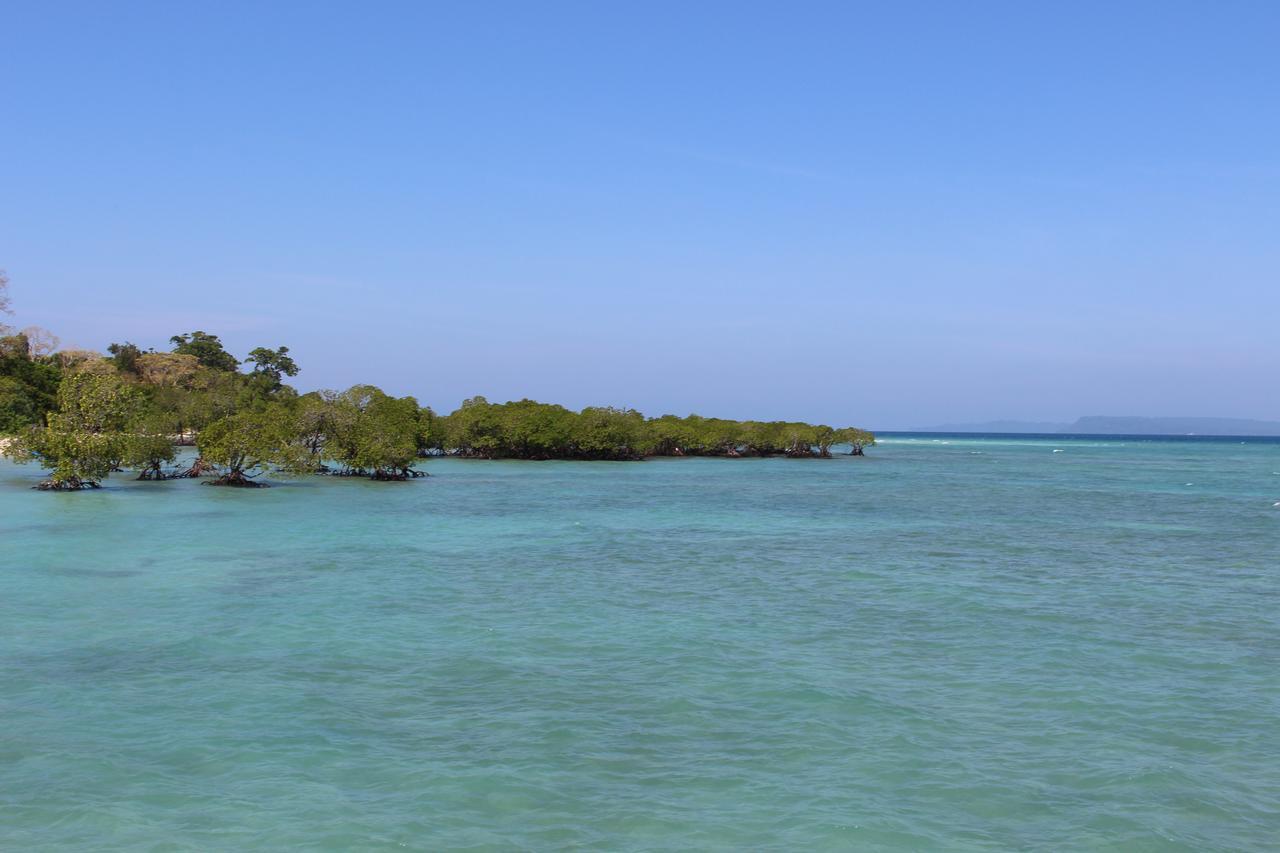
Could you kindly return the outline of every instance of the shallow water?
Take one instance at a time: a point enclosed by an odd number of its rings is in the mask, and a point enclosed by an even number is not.
[[[112,478],[101,492],[67,495],[28,491],[38,471],[0,463],[0,848],[7,849],[495,849],[575,846],[615,849],[1265,849],[1280,835],[1280,442],[894,437],[858,460],[657,460],[644,463],[537,463],[431,460],[428,479],[399,485],[313,477],[254,492]]]

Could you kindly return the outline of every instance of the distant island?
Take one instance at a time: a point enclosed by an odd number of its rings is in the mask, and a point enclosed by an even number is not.
[[[1007,420],[998,420],[976,423],[956,423],[914,428],[914,432],[1000,433],[1078,434],[1093,435],[1193,435],[1216,436],[1280,436],[1280,422],[1250,419],[1202,417],[1089,416],[1084,416],[1071,423],[1065,423]]]
[[[633,409],[598,406],[575,410],[527,399],[496,404],[474,396],[450,414],[439,414],[411,397],[394,397],[369,384],[344,390],[301,393],[283,381],[300,372],[287,347],[256,347],[243,360],[226,351],[217,335],[196,331],[171,337],[169,351],[144,350],[131,342],[110,344],[107,354],[45,345],[53,337],[34,329],[15,332],[0,325],[0,453],[19,462],[34,462],[52,474],[36,488],[61,491],[95,488],[111,473],[133,471],[137,480],[208,477],[211,485],[260,487],[259,476],[269,472],[367,477],[376,480],[406,480],[424,475],[416,466],[425,458],[441,455],[483,459],[636,460],[659,456],[830,458],[836,445],[855,457],[875,442],[874,434],[858,428],[782,421],[738,421],[693,415],[648,417]],[[179,466],[175,444],[195,445],[196,460]]]

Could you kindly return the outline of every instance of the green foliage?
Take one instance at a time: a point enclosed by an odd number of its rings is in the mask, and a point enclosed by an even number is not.
[[[340,463],[343,474],[372,476],[376,479],[402,479],[417,474],[412,469],[414,462],[428,449],[434,416],[429,409],[421,409],[412,397],[393,398],[374,386],[358,385],[340,393],[330,391],[314,392],[301,397],[292,405],[297,424],[297,441],[305,453],[310,471],[327,471],[326,460]]]
[[[435,452],[442,452],[447,436],[447,419],[439,416],[429,407],[422,407],[418,413],[418,427],[416,435],[416,442],[419,456],[425,456]]]
[[[579,411],[526,399],[493,405],[483,397],[468,398],[455,412],[442,417],[410,397],[395,398],[370,385],[359,385],[340,393],[325,391],[300,395],[283,380],[300,372],[287,347],[257,347],[249,353],[247,374],[214,334],[198,331],[172,337],[173,352],[144,351],[132,342],[111,344],[109,360],[87,350],[35,357],[25,336],[0,337],[0,432],[21,434],[8,452],[19,459],[39,460],[54,470],[54,484],[94,484],[120,464],[140,470],[140,479],[160,478],[175,457],[172,441],[195,439],[204,461],[225,471],[220,482],[244,485],[267,470],[328,471],[327,462],[340,465],[343,472],[395,480],[419,474],[412,469],[417,460],[432,453],[487,458],[629,460],[653,456],[756,456],[827,457],[836,445],[847,445],[855,456],[874,443],[874,436],[865,430],[779,421],[766,422],[669,415],[648,419],[633,409],[592,406]]]
[[[138,386],[126,382],[115,374],[77,372],[65,376],[58,389],[58,412],[49,418],[50,424],[65,430],[98,434],[105,433],[123,432],[131,421],[141,414],[145,401]]]
[[[501,445],[501,425],[497,410],[482,395],[465,400],[459,409],[449,416],[446,428],[446,448],[462,455],[484,457],[492,457]]]
[[[29,341],[26,335],[21,333],[0,336],[0,359],[31,362]]]
[[[647,420],[636,410],[592,406],[576,413],[559,406],[526,400],[496,405],[476,396],[446,418],[433,418],[441,425],[434,433],[443,437],[430,445],[445,453],[485,458],[625,460],[654,456],[758,456],[827,457],[842,433],[829,426],[792,422],[743,422],[690,415],[687,419],[669,415]]]
[[[176,458],[176,450],[169,435],[159,432],[146,431],[127,435],[122,449],[121,462],[123,466],[136,469],[141,473],[138,479],[165,479],[164,466],[172,464]]]
[[[261,410],[237,412],[209,423],[199,433],[197,444],[201,457],[207,462],[225,470],[223,479],[230,482],[251,479],[271,469],[292,472],[308,471],[309,456],[299,440],[301,433],[297,416],[288,406],[272,403]]]
[[[810,438],[811,443],[817,447],[818,453],[821,457],[826,457],[830,456],[830,448],[835,443],[837,431],[831,427],[826,425],[820,425],[813,428],[812,436]]]
[[[123,374],[138,375],[138,360],[144,353],[134,344],[127,342],[123,343],[111,343],[107,349],[117,370]]]
[[[43,411],[28,387],[18,379],[8,376],[0,376],[0,434],[14,433],[26,426],[36,422],[43,415]]]
[[[372,386],[359,385],[331,398],[328,421],[329,437],[326,443],[326,451],[331,458],[342,464],[347,473],[368,474],[376,479],[402,479],[413,474],[412,466],[420,454],[421,444],[420,408],[413,397],[395,398]]]
[[[124,435],[122,447],[121,466],[137,469],[142,480],[165,479],[164,467],[173,463],[177,456],[173,441],[173,426],[170,414],[158,409],[148,408],[137,415],[130,423]]]
[[[620,460],[641,458],[648,445],[644,416],[635,410],[607,407],[587,407],[577,416],[572,426],[571,445],[575,456],[592,459],[615,459]]]
[[[114,469],[122,454],[121,434],[115,433],[94,433],[71,431],[55,426],[45,428],[31,427],[8,447],[5,454],[19,462],[37,461],[52,471],[47,486],[58,489],[75,489],[94,487]]]
[[[461,408],[446,418],[442,429],[445,451],[482,458],[519,458],[530,459],[567,458],[571,453],[576,414],[560,406],[539,403],[528,399],[498,405],[490,404],[483,396],[465,400]]]
[[[235,413],[240,397],[240,378],[238,374],[230,374],[220,371],[204,369],[194,375],[189,386],[180,396],[176,409],[185,428],[198,431],[211,422]]]
[[[141,414],[144,401],[140,391],[114,374],[84,372],[65,375],[58,389],[58,410],[48,415],[48,426],[30,426],[10,448],[8,454],[21,461],[37,461],[52,470],[50,487],[75,489],[95,485],[108,475],[128,454],[128,425]]]
[[[313,472],[326,472],[325,464],[333,437],[341,427],[338,421],[340,413],[337,403],[337,393],[330,391],[310,392],[298,398],[294,405],[297,433],[296,440],[306,453],[307,469]]]
[[[24,334],[0,338],[0,434],[13,434],[31,425],[43,424],[46,414],[57,407],[56,395],[63,371],[57,359],[50,357],[31,358]]]
[[[489,407],[489,422],[493,428],[487,433],[489,454],[522,458],[553,458],[567,455],[572,444],[575,414],[563,407],[524,399],[519,401]]]
[[[744,443],[745,428],[744,424],[734,421],[691,415],[683,419],[683,432],[685,444],[677,447],[675,455],[698,455],[741,456]]]
[[[170,342],[174,345],[173,353],[195,356],[201,365],[216,370],[235,372],[239,367],[239,361],[225,350],[218,336],[209,334],[203,331],[195,331],[190,333],[172,336]]]
[[[874,437],[866,431],[849,428],[838,430],[826,425],[777,421],[767,422],[749,421],[743,422],[703,418],[694,414],[684,418],[668,415],[647,421],[650,440],[650,452],[654,455],[757,456],[787,455],[793,457],[829,457],[833,446],[856,436],[866,444],[874,441]]]
[[[872,446],[876,443],[874,434],[866,430],[850,427],[834,431],[833,444],[845,444],[850,447],[849,455],[863,455],[864,448]]]
[[[300,370],[295,361],[288,355],[289,348],[283,346],[275,350],[259,347],[251,351],[244,362],[253,364],[252,375],[260,377],[269,383],[270,390],[276,390],[280,388],[283,376],[295,376]]]
[[[239,409],[244,377],[239,374],[202,367],[193,356],[166,353],[147,353],[139,358],[140,385],[148,394],[152,409],[167,422],[167,433],[177,436],[191,436],[211,422],[234,413]]]

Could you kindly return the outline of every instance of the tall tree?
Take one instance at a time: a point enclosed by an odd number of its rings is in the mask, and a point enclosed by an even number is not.
[[[422,474],[411,467],[419,456],[421,427],[419,406],[413,397],[393,398],[374,386],[362,385],[353,387],[334,398],[334,415],[331,420],[332,439],[327,447],[348,474],[367,475],[376,480],[402,480]]]
[[[209,334],[203,331],[196,331],[171,337],[170,342],[174,345],[173,353],[195,356],[201,365],[217,370],[236,372],[239,367],[239,361],[224,348],[218,336]]]
[[[243,362],[253,364],[252,374],[269,379],[274,390],[279,388],[284,376],[296,376],[300,370],[296,363],[288,354],[289,348],[284,345],[275,350],[263,347],[259,347],[252,350]]]
[[[129,342],[123,343],[111,343],[107,349],[118,371],[122,373],[134,374],[138,373],[137,361],[143,354],[139,347]]]
[[[307,471],[309,456],[301,442],[297,419],[287,406],[272,404],[260,410],[233,414],[213,422],[200,431],[197,441],[201,459],[221,469],[223,474],[208,484],[245,487],[260,487],[266,484],[255,481],[257,477],[272,469],[293,472]]]

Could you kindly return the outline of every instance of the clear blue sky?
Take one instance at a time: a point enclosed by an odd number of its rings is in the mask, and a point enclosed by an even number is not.
[[[337,387],[368,380],[448,411],[469,394],[735,417],[791,417],[885,428],[1002,417],[1069,420],[1080,414],[1213,415],[1280,419],[1280,10],[1278,2],[739,3],[8,3],[0,8],[0,266],[9,270],[18,323],[48,326],[70,344],[99,349],[118,339],[161,348],[172,334],[198,328],[219,333],[235,352],[287,343],[303,366],[299,387]]]

